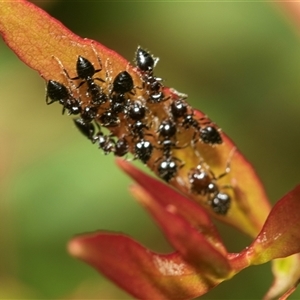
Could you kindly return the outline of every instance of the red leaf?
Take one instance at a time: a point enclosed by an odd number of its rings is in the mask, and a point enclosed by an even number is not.
[[[5,41],[14,52],[18,55],[20,59],[30,67],[37,71],[47,80],[55,80],[61,82],[66,82],[66,77],[62,71],[61,67],[53,57],[56,57],[63,62],[65,69],[72,70],[70,76],[76,76],[75,71],[75,65],[78,55],[82,55],[90,58],[92,62],[97,63],[97,58],[90,44],[92,44],[104,63],[108,58],[114,60],[113,69],[126,69],[128,62],[122,57],[115,52],[92,40],[82,38],[74,34],[61,23],[33,4],[24,0],[15,0],[13,1],[0,1],[0,31]]]
[[[300,185],[299,185],[276,203],[269,215],[261,231],[251,246],[241,253],[241,256],[245,256],[249,263],[253,265],[261,264],[277,258],[281,258],[300,252]]]
[[[122,235],[103,233],[96,233],[74,238],[69,245],[69,252],[74,256],[86,262],[108,277],[116,283],[122,288],[138,299],[188,299],[196,297],[205,293],[216,285],[216,283],[201,277],[199,274],[195,274],[194,269],[184,262],[177,253],[164,255],[154,253],[140,245],[128,237]]]
[[[231,269],[226,257],[217,250],[215,245],[209,242],[201,232],[201,228],[193,227],[188,221],[181,217],[181,214],[176,205],[171,204],[166,206],[160,204],[145,190],[138,186],[133,186],[131,190],[136,198],[140,200],[144,206],[148,209],[162,229],[168,240],[179,253],[185,261],[194,267],[197,272],[208,278],[216,278],[218,281],[229,276]]]
[[[177,214],[188,221],[191,225],[199,230],[205,237],[218,251],[224,255],[228,254],[214,225],[205,210],[194,202],[183,196],[163,183],[153,178],[142,172],[131,164],[121,159],[117,159],[117,164],[141,186],[145,191],[153,200],[164,208],[173,207]],[[140,192],[139,196],[143,196]]]

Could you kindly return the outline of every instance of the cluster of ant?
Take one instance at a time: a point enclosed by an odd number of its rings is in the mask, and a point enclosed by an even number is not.
[[[165,94],[162,79],[154,76],[154,68],[158,60],[139,46],[135,58],[137,72],[141,75],[142,87],[135,86],[133,78],[126,70],[119,73],[107,83],[109,77],[106,72],[105,80],[94,75],[102,71],[102,62],[97,54],[100,69],[95,69],[94,65],[86,58],[78,55],[76,66],[77,77],[71,77],[58,59],[64,73],[69,81],[80,80],[79,84],[74,89],[78,89],[84,85],[86,89],[85,96],[89,99],[88,103],[81,101],[80,97],[75,97],[73,92],[74,88],[52,80],[48,80],[46,100],[47,105],[58,101],[63,107],[63,114],[67,109],[68,115],[78,115],[74,122],[79,131],[91,141],[98,144],[105,154],[112,153],[117,156],[125,156],[129,151],[133,153],[135,159],[139,159],[146,165],[152,157],[154,152],[158,153],[158,157],[154,162],[154,167],[159,177],[169,183],[177,174],[179,169],[184,166],[184,161],[174,156],[174,150],[186,147],[186,145],[178,145],[177,135],[187,132],[192,132],[189,144],[195,145],[199,142],[213,146],[223,143],[219,129],[207,118],[197,118],[193,110],[185,100],[186,96],[181,94],[175,99]],[[199,164],[196,168],[190,170],[188,174],[191,193],[207,196],[208,203],[217,214],[226,214],[230,206],[231,199],[229,195],[220,191],[217,180],[227,174],[227,172],[217,177],[208,169]],[[104,134],[100,127],[112,129],[120,126],[121,123],[123,128],[122,134],[117,137],[112,134]],[[155,113],[155,108],[165,111],[162,120]],[[136,97],[136,89],[144,91],[143,96]]]

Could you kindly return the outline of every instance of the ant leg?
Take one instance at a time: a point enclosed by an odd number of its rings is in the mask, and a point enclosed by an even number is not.
[[[233,147],[229,154],[226,164],[225,172],[221,174],[217,177],[216,176],[216,180],[217,180],[223,177],[228,174],[231,170],[231,162],[234,154],[237,148],[235,147]]]
[[[102,79],[97,77],[98,78],[94,78],[92,79],[105,83],[103,82],[107,82],[106,81]]]
[[[183,167],[185,164],[185,162],[184,162],[180,159],[176,157],[171,157],[176,161],[180,163],[180,165],[178,167],[179,169]]]
[[[142,87],[136,86],[134,86],[133,89],[134,90],[129,92],[129,93],[134,96],[135,94],[136,96],[136,92],[135,89],[142,89]],[[128,72],[130,67],[131,67],[131,64],[128,62],[126,66],[126,72],[127,72],[130,73]]]
[[[109,81],[111,84],[112,80],[112,73],[113,71],[112,64],[109,58],[107,58],[105,62],[106,76],[106,77]]]
[[[95,70],[95,73],[100,72],[102,69],[103,68],[101,59],[100,58],[98,53],[95,48],[93,44],[93,42],[91,42],[91,47],[94,53],[97,58],[100,68]],[[105,82],[104,80],[103,82]]]
[[[69,74],[65,68],[62,63],[56,56],[52,56],[52,58],[54,58],[57,62],[62,70],[63,70],[64,74],[68,79],[68,80],[72,82],[72,87],[73,85],[76,89],[77,88],[82,85],[82,83],[77,87],[76,88],[73,82],[73,80],[77,80],[81,78],[77,77],[79,76],[71,78]]]
[[[68,79],[72,80],[72,79],[69,75],[67,71],[64,67],[62,63],[56,56],[52,56],[52,58],[54,58],[57,62],[61,68],[64,72],[64,73]]]
[[[62,111],[62,115],[64,115],[66,109],[64,105],[63,107]]]

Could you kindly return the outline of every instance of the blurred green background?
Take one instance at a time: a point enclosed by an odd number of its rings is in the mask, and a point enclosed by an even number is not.
[[[298,166],[300,147],[299,137],[300,119],[300,35],[277,4],[244,2],[176,3],[76,1],[43,1],[38,4],[80,36],[95,39],[132,61],[137,46],[141,45],[160,58],[155,74],[164,78],[166,84],[188,94],[190,103],[207,114],[234,140],[239,148],[254,165],[264,184],[273,203],[300,182]],[[113,157],[104,155],[77,132],[68,116],[62,117],[60,105],[45,106],[45,85],[40,76],[26,66],[0,40],[0,97],[2,103],[0,113],[0,199],[0,299],[7,299],[90,299],[130,299],[130,297],[86,265],[69,257],[66,251],[66,243],[75,234],[101,229],[125,232],[152,249],[159,251],[169,251],[170,247],[148,215],[132,198],[126,190],[131,181],[116,168]],[[269,264],[246,269],[228,282],[223,283],[202,298],[207,299],[260,299],[270,286],[272,279]],[[219,226],[223,237],[230,251],[240,251],[250,243],[250,239],[227,227]],[[290,299],[300,299],[299,290]]]

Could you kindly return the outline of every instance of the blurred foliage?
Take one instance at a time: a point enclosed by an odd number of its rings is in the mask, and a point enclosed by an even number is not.
[[[287,18],[275,3],[227,2],[159,2],[77,2],[62,1],[36,2],[78,35],[95,39],[132,61],[137,45],[144,46],[160,59],[155,73],[165,79],[165,84],[188,94],[190,103],[207,114],[227,133],[256,168],[273,203],[300,181],[296,161],[300,150],[300,145],[297,140],[300,124],[300,37],[287,21]],[[115,167],[113,157],[104,155],[77,132],[68,116],[61,117],[61,106],[53,104],[47,108],[44,99],[44,83],[38,75],[21,63],[1,40],[0,45],[1,68],[0,73],[2,107],[0,111],[0,176],[1,180],[0,223],[1,258],[0,263],[0,299],[30,298],[99,299],[131,298],[86,265],[71,259],[66,252],[66,243],[74,234],[101,229],[121,231],[131,235],[147,246],[158,251],[169,251],[170,248],[147,214],[135,203],[127,192],[130,180]],[[259,299],[265,293],[272,281],[269,264],[246,270],[228,282],[223,283],[202,299]],[[239,251],[249,244],[250,240],[227,227],[219,226],[230,251]],[[299,290],[290,299],[298,299],[300,294]]]

